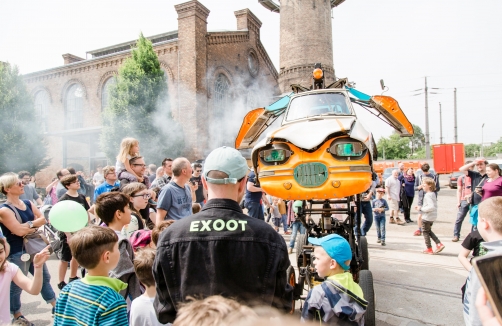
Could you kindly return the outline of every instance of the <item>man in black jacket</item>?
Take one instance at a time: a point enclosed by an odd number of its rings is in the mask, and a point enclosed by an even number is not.
[[[259,305],[272,306],[284,311],[291,310],[293,290],[286,280],[286,270],[290,265],[285,242],[282,237],[263,221],[244,215],[239,205],[244,194],[247,182],[246,177],[248,170],[246,161],[237,150],[227,147],[222,147],[211,152],[205,161],[202,182],[208,193],[208,201],[201,212],[177,221],[162,233],[158,243],[156,258],[153,268],[157,294],[153,305],[160,323],[173,322],[176,316],[178,304],[186,301],[188,296],[202,298],[214,295],[220,295],[238,300],[247,305]]]

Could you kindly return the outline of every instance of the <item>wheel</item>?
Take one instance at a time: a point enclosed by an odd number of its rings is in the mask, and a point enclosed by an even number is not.
[[[306,243],[306,238],[305,240],[306,234],[298,234],[296,240],[295,248],[296,252],[296,259],[297,263],[298,261],[299,256],[302,251],[303,245],[307,244]],[[300,267],[302,266],[297,266]]]
[[[359,284],[364,294],[364,298],[368,303],[367,309],[365,315],[365,324],[363,325],[370,326],[376,326],[375,313],[375,298],[373,284],[373,280],[372,273],[368,270],[361,270],[359,273]]]
[[[293,288],[294,289],[296,285],[296,280],[295,271],[293,266],[289,266],[287,270],[287,283],[291,285]],[[295,301],[293,297],[292,304],[292,308],[289,313],[292,314],[294,313],[295,307]]]
[[[360,236],[359,245],[359,247],[360,253],[363,259],[363,264],[362,262],[361,270],[369,270],[369,256],[368,249],[367,238],[364,236]]]

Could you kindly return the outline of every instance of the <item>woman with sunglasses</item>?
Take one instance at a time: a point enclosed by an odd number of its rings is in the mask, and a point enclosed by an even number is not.
[[[135,231],[140,230],[145,228],[145,224],[139,211],[146,208],[151,197],[150,193],[147,188],[143,183],[134,182],[125,186],[122,190],[122,192],[130,197],[130,201],[129,205],[131,210],[131,220],[130,224],[124,227],[121,233],[129,238]]]
[[[43,215],[36,206],[27,200],[22,200],[18,197],[24,193],[24,186],[15,173],[5,173],[0,178],[0,190],[7,198],[6,203],[0,206],[0,227],[10,247],[10,253],[8,261],[18,266],[25,276],[29,272],[34,276],[34,264],[26,254],[23,247],[23,237],[34,232],[40,227],[44,225],[46,221]],[[25,319],[21,312],[21,295],[22,289],[14,283],[11,283],[10,290],[10,312],[14,315],[14,320],[20,319],[21,320]],[[41,292],[43,299],[54,307],[56,301],[56,297],[50,282],[50,275],[45,262],[42,267],[43,279]],[[16,217],[17,212],[23,223],[20,223]],[[2,292],[8,290],[2,288]]]

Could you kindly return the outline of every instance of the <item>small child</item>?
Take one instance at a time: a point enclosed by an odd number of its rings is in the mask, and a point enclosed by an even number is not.
[[[72,257],[69,243],[71,240],[71,234],[59,231],[57,231],[62,245],[59,257],[60,259],[58,273],[58,277],[59,277],[57,286],[61,291],[67,284],[65,281],[66,271],[67,273],[68,261],[70,264],[70,273],[69,282],[77,280],[78,264],[76,260]],[[74,201],[82,205],[87,212],[90,208],[89,205],[84,195],[77,193],[80,188],[80,183],[76,174],[70,174],[61,178],[60,182],[67,191],[64,195],[59,198],[58,202],[69,200]],[[90,221],[89,213],[88,216],[88,225]]]
[[[134,271],[133,261],[134,257],[134,251],[132,246],[126,236],[122,235],[121,231],[125,225],[129,224],[131,219],[131,210],[129,205],[130,199],[127,195],[119,192],[110,192],[99,195],[95,204],[95,211],[98,217],[112,230],[116,233],[118,237],[119,259],[118,264],[109,273],[110,277],[118,279],[127,284],[126,288],[119,293],[127,300],[129,310],[132,300],[141,295],[140,285]]]
[[[386,245],[385,241],[386,233],[385,222],[386,224],[385,215],[385,211],[389,211],[389,207],[386,200],[383,198],[386,191],[382,188],[378,188],[376,191],[376,199],[372,202],[372,206],[374,214],[374,218],[376,226],[378,241],[377,239],[377,243],[381,243],[382,247]]]
[[[487,241],[483,243],[483,247],[487,250],[487,254],[502,254],[502,197],[498,196],[494,196],[483,201],[479,205],[479,209],[477,229],[482,238]],[[476,307],[475,308],[476,297],[481,286],[481,284],[478,276],[474,269],[471,269],[467,280],[463,304],[464,321],[466,325],[481,325],[482,323]]]
[[[131,305],[130,322],[131,326],[147,326],[168,325],[166,324],[161,324],[157,319],[153,305],[156,294],[155,282],[152,271],[153,263],[155,259],[155,250],[150,248],[145,248],[138,251],[134,260],[134,268],[137,276],[142,285],[146,288],[145,293],[134,300]]]
[[[152,241],[153,245],[152,247],[156,249],[157,248],[157,244],[159,240],[160,236],[164,230],[168,228],[169,226],[173,224],[175,220],[164,220],[153,228],[152,233]]]
[[[423,252],[425,254],[436,254],[442,251],[445,247],[431,230],[432,225],[437,218],[437,201],[435,192],[436,188],[436,184],[433,178],[424,177],[422,182],[422,188],[425,192],[423,200],[423,205],[414,207],[422,214],[422,232],[425,240],[426,248]],[[433,250],[431,244],[431,238],[436,244],[436,248],[437,249]]]
[[[304,304],[301,317],[302,321],[312,321],[316,320],[325,323],[335,324],[333,318],[352,324],[364,325],[364,315],[367,308],[368,302],[364,300],[363,292],[360,286],[354,282],[352,274],[348,272],[352,254],[349,243],[342,237],[336,234],[332,234],[321,238],[308,238],[308,241],[315,246],[314,251],[315,258],[314,265],[319,276],[327,279],[322,283],[314,287],[309,293]]]
[[[279,207],[279,200],[277,197],[273,197],[272,200],[271,210],[272,220],[274,225],[274,229],[278,232],[279,232],[279,229],[282,218],[282,215],[280,214]]]
[[[116,233],[112,229],[96,226],[89,226],[79,231],[73,235],[70,247],[73,255],[82,267],[87,268],[87,275],[82,279],[69,283],[61,292],[57,301],[54,321],[54,325],[107,325],[112,326],[129,325],[127,314],[127,305],[123,297],[118,292],[127,288],[127,284],[119,280],[108,277],[108,273],[116,267],[120,257]]]
[[[0,299],[1,304],[0,307],[0,324],[5,325],[11,324],[10,309],[10,286],[12,282],[29,294],[36,295],[41,292],[43,281],[43,266],[49,257],[49,246],[45,248],[39,253],[34,256],[32,263],[34,268],[33,275],[33,279],[27,278],[15,263],[8,262],[7,258],[9,254],[7,240],[2,236],[0,239],[0,286],[1,290]],[[11,322],[24,321],[29,324],[22,314]]]
[[[125,138],[121,141],[120,149],[119,153],[117,157],[116,168],[116,172],[118,176],[124,171],[126,171],[132,175],[136,175],[132,169],[129,162],[130,159],[136,156],[139,156],[139,141],[133,138],[129,137]],[[144,182],[142,177],[137,179],[140,182]]]

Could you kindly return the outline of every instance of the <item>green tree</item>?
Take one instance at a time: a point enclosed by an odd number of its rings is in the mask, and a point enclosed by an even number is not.
[[[42,133],[40,125],[35,118],[36,114],[32,99],[21,76],[19,75],[18,68],[7,63],[0,63],[0,154],[0,173],[11,172],[17,172],[22,170],[26,170],[33,174],[48,166],[51,160],[46,158],[47,144]]]
[[[110,89],[110,104],[103,114],[103,129],[100,141],[102,150],[106,153],[107,157],[113,161],[119,152],[121,140],[126,137],[136,138],[140,143],[140,154],[145,157],[147,163],[160,163],[165,156],[177,157],[185,150],[183,131],[180,125],[174,121],[170,108],[166,78],[150,41],[141,34],[135,47],[132,51],[132,56],[128,58],[119,70],[116,84]]]
[[[410,139],[407,137],[400,137],[398,133],[394,133],[388,138],[383,137],[377,142],[377,147],[379,156],[383,158],[385,152],[385,159],[405,159],[409,157],[411,151],[410,148]]]
[[[425,137],[423,132],[421,128],[417,125],[413,124],[414,134],[411,138],[411,140],[413,148],[413,155],[416,151],[420,151],[425,145]]]
[[[493,157],[497,155],[495,154],[499,154],[502,153],[502,138],[500,138],[497,142],[487,147],[485,146],[483,150],[485,156],[488,157]]]
[[[468,157],[474,157],[479,156],[480,150],[480,145],[478,144],[468,144],[464,146],[465,156]]]

